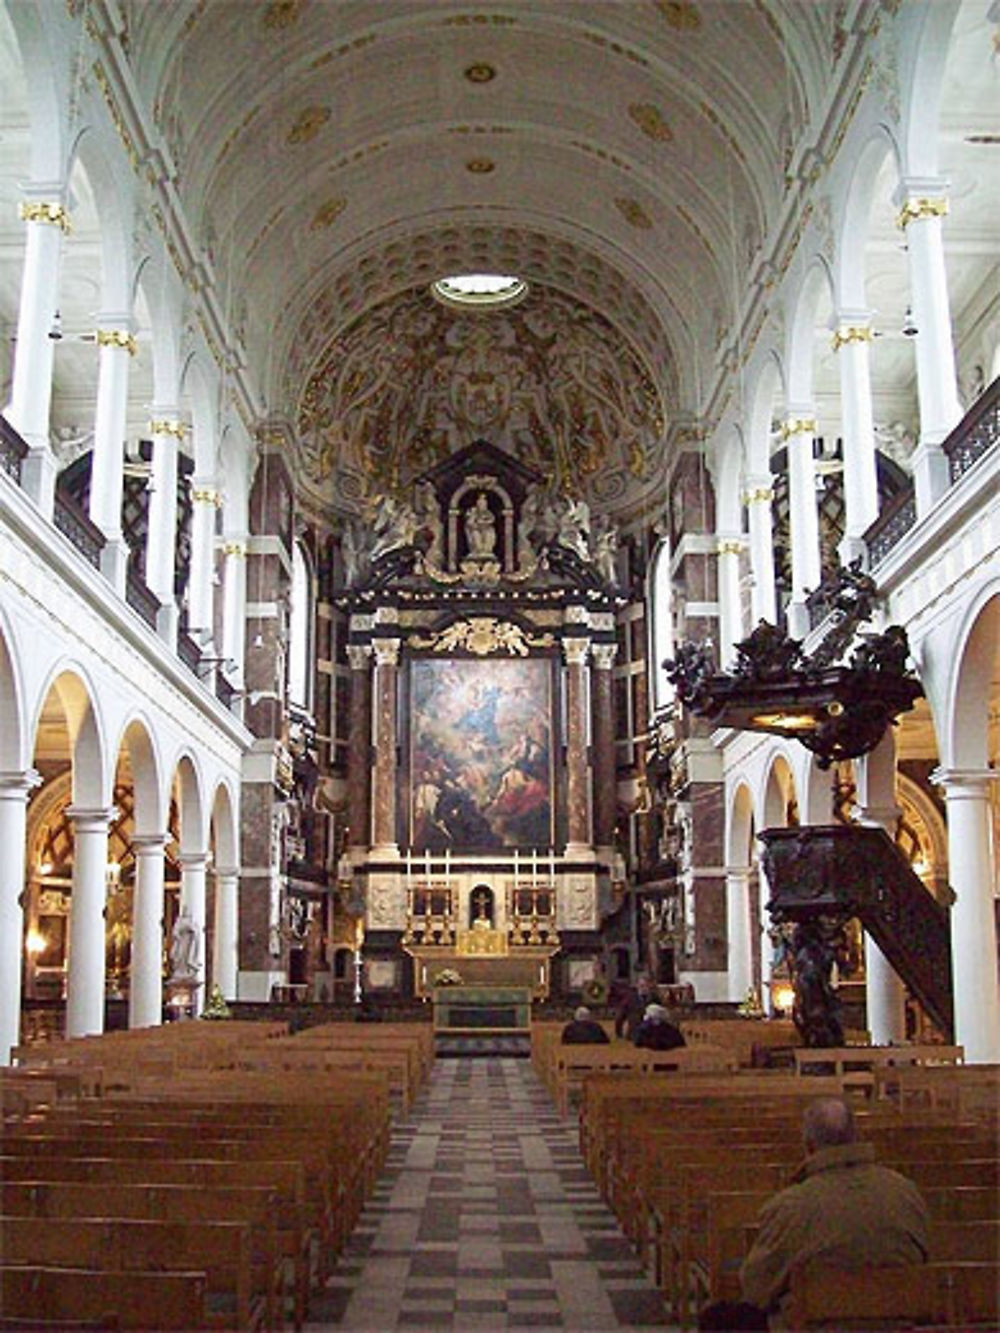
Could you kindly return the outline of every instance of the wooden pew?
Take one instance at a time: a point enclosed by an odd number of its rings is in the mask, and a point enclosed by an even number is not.
[[[112,1193],[106,1185],[88,1182],[0,1180],[0,1215],[61,1219],[83,1219],[172,1221],[178,1223],[210,1221],[249,1224],[259,1236],[269,1238],[263,1248],[276,1265],[287,1264],[296,1328],[300,1328],[305,1320],[308,1300],[310,1255],[301,1219],[286,1208],[276,1191],[264,1185],[213,1187],[178,1185],[118,1184]]]
[[[119,1220],[107,1217],[74,1219],[72,1226],[54,1226],[48,1217],[2,1215],[0,1221],[2,1264],[119,1271],[202,1271],[205,1276],[205,1327],[239,1330],[271,1329],[281,1327],[277,1266],[272,1255],[269,1262],[253,1264],[251,1230],[248,1224],[190,1221],[181,1223],[146,1220]]]
[[[98,1321],[101,1328],[128,1330],[199,1330],[207,1327],[205,1302],[206,1282],[203,1272],[160,1272],[87,1270],[34,1265],[8,1266],[0,1262],[0,1310],[22,1328],[33,1321]]]

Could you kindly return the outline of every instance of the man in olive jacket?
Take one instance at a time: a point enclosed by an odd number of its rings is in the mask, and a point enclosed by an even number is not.
[[[779,1318],[771,1320],[771,1327],[781,1327],[780,1316],[792,1268],[810,1261],[852,1269],[873,1265],[905,1265],[926,1262],[928,1247],[928,1212],[915,1185],[899,1173],[875,1163],[873,1145],[857,1141],[853,1115],[848,1105],[839,1099],[822,1099],[810,1104],[804,1116],[804,1134],[807,1157],[791,1184],[767,1203],[761,1212],[759,1234],[740,1271],[744,1300]]]

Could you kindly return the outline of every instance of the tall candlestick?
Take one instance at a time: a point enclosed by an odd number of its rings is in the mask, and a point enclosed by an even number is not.
[[[537,848],[532,848],[532,888],[537,890],[538,874],[538,865]]]
[[[425,873],[428,889],[430,888],[431,876],[431,855],[430,850],[428,847],[425,851]]]
[[[515,846],[513,855],[514,857],[514,893],[517,894],[518,888],[519,864],[519,849]]]
[[[555,862],[554,847],[550,849],[550,883],[553,890],[555,886]]]

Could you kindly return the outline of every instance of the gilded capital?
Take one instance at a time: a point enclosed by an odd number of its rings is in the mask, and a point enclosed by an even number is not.
[[[831,338],[831,346],[833,351],[837,351],[843,346],[853,343],[864,343],[871,342],[874,336],[871,326],[866,324],[846,324],[838,327]]]
[[[96,340],[99,347],[114,347],[127,351],[130,356],[136,356],[138,349],[137,343],[133,334],[125,330],[117,329],[98,329],[96,333]]]
[[[901,229],[905,229],[911,222],[946,216],[949,211],[949,199],[945,196],[918,196],[907,199],[904,203],[897,218],[897,226]]]
[[[576,665],[581,666],[585,665],[591,644],[590,638],[585,637],[568,637],[562,640],[563,651],[567,665],[572,666]]]
[[[366,644],[349,644],[346,650],[349,663],[352,669],[356,671],[367,670],[372,651],[370,646]]]
[[[617,645],[613,643],[594,643],[592,647],[593,663],[595,668],[599,670],[609,670],[613,665],[617,650]]]
[[[187,427],[183,422],[176,420],[161,419],[150,421],[149,426],[150,432],[155,435],[170,436],[182,441],[187,433]]]
[[[376,665],[380,667],[398,666],[400,650],[400,640],[396,638],[373,638],[372,645],[376,660]]]
[[[69,213],[62,204],[55,202],[21,202],[20,207],[20,217],[22,221],[42,223],[59,227],[65,234],[69,234],[72,229]]]
[[[817,428],[817,420],[813,417],[798,417],[792,416],[782,423],[781,432],[781,441],[786,441],[794,436],[802,434],[815,435]]]
[[[774,492],[772,488],[767,486],[760,486],[745,492],[743,498],[745,504],[765,503],[769,504],[773,503],[774,497]]]
[[[194,503],[209,505],[216,507],[220,507],[222,500],[221,494],[215,487],[201,486],[196,487],[192,486],[191,491],[191,498]]]
[[[727,538],[719,541],[717,545],[717,552],[720,556],[730,554],[739,556],[743,551],[744,547],[741,540]]]
[[[224,556],[245,557],[247,553],[247,546],[245,542],[238,540],[229,540],[224,543],[222,548]]]

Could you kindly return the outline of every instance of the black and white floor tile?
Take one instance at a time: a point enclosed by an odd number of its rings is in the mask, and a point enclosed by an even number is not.
[[[603,1333],[667,1326],[660,1295],[646,1277],[581,1161],[574,1122],[562,1121],[527,1061],[511,1057],[437,1061],[431,1083],[407,1119],[395,1126],[388,1167],[325,1291],[312,1297],[308,1333],[337,1328],[373,1333],[391,1330],[527,1330],[545,1328]]]

